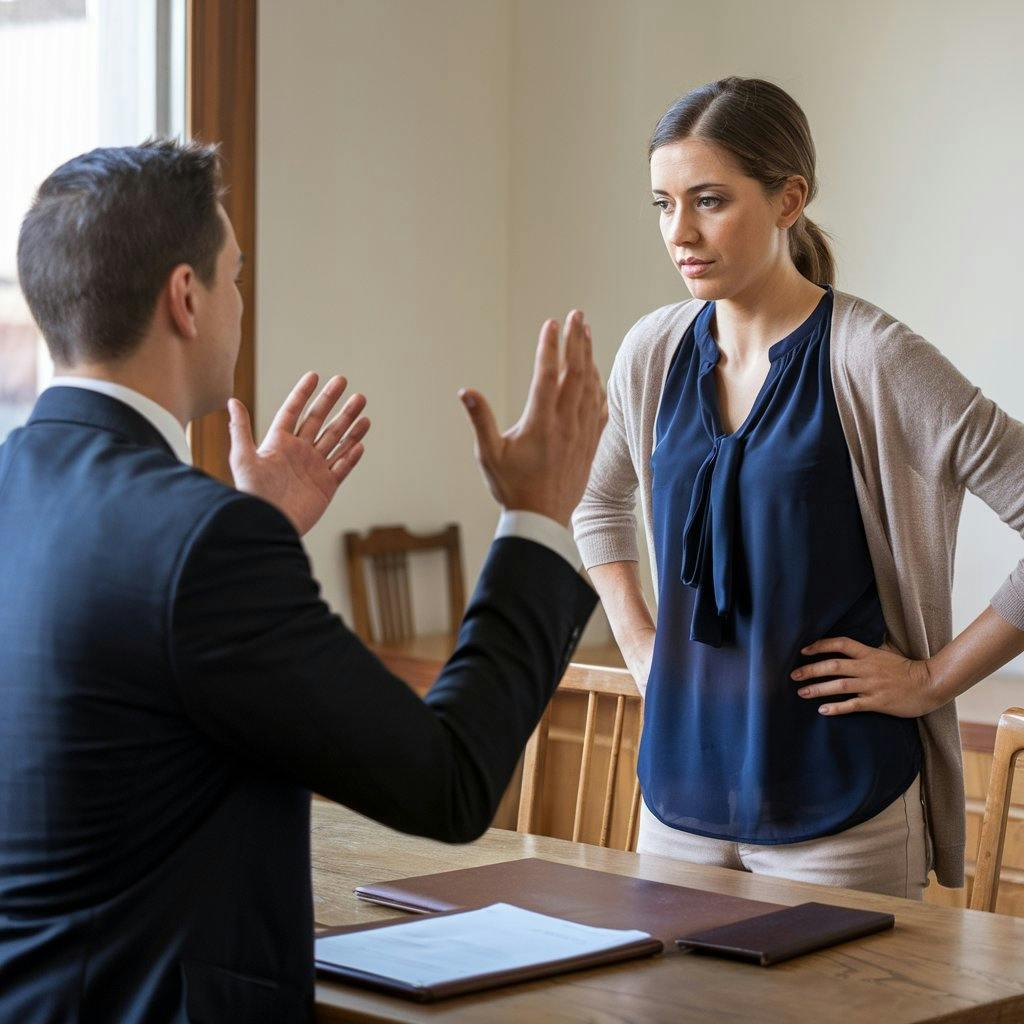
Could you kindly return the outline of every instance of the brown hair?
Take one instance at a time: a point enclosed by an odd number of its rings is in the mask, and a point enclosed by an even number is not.
[[[806,116],[792,97],[779,87],[764,80],[729,77],[697,88],[678,99],[661,117],[650,140],[648,156],[661,146],[691,137],[701,138],[719,145],[734,157],[744,173],[760,182],[770,196],[778,191],[790,176],[800,175],[808,182],[808,204],[816,196],[815,150]],[[803,213],[789,230],[790,252],[795,265],[802,275],[818,285],[835,284],[835,262],[826,234]]]
[[[226,232],[216,209],[222,193],[217,147],[153,139],[140,146],[96,149],[59,166],[42,184],[20,230],[17,259],[20,284],[29,307],[57,365],[116,360],[130,354],[150,324],[158,296],[173,267],[189,263],[205,286],[211,286]]]

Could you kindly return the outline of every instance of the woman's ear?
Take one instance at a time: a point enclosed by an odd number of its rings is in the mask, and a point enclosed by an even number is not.
[[[779,207],[778,227],[785,229],[792,227],[802,214],[807,203],[809,190],[806,179],[799,175],[793,175],[787,179],[777,196]]]
[[[196,274],[189,264],[179,264],[173,268],[168,278],[166,289],[169,318],[180,335],[190,340],[194,340],[198,334],[196,318]]]

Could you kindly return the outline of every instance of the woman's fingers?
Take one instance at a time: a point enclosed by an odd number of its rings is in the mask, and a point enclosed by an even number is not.
[[[862,675],[871,669],[863,661],[855,658],[828,658],[801,667],[792,671],[791,676],[792,680],[800,681],[831,676],[852,675]]]
[[[862,692],[863,681],[854,678],[844,677],[813,685],[802,687],[797,691],[799,696],[803,698],[814,698]]]
[[[805,655],[811,655],[825,653],[838,653],[853,657],[877,649],[861,643],[848,637],[834,637],[819,640],[803,648],[800,652]]]
[[[863,697],[855,697],[845,701],[833,704],[827,704],[821,705],[818,709],[818,713],[823,715],[834,716],[844,715],[859,712],[874,710],[865,701]]]

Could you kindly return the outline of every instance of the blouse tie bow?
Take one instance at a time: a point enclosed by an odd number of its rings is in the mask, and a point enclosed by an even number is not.
[[[743,443],[735,434],[714,436],[711,449],[697,473],[684,530],[681,581],[696,591],[690,634],[691,640],[720,648],[732,608],[735,522],[738,479]]]

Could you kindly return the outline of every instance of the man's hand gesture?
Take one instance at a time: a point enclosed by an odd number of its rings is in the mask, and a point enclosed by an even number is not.
[[[238,489],[262,498],[274,505],[289,518],[300,535],[305,534],[320,518],[341,484],[358,462],[364,451],[361,441],[371,426],[367,417],[359,418],[367,401],[360,393],[349,397],[336,418],[323,425],[348,386],[345,377],[335,376],[329,380],[304,417],[302,411],[316,390],[318,376],[310,371],[300,379],[277,414],[263,443],[256,448],[250,418],[244,405],[236,399],[229,400],[231,447],[229,462]]]
[[[475,431],[477,457],[492,495],[505,509],[535,511],[567,526],[571,515],[582,496],[607,415],[607,405],[599,374],[593,360],[590,330],[581,311],[575,310],[566,318],[564,351],[560,359],[558,323],[551,319],[542,325],[537,349],[534,373],[524,411],[515,425],[501,434],[489,405],[480,393],[469,388],[459,392]]]

